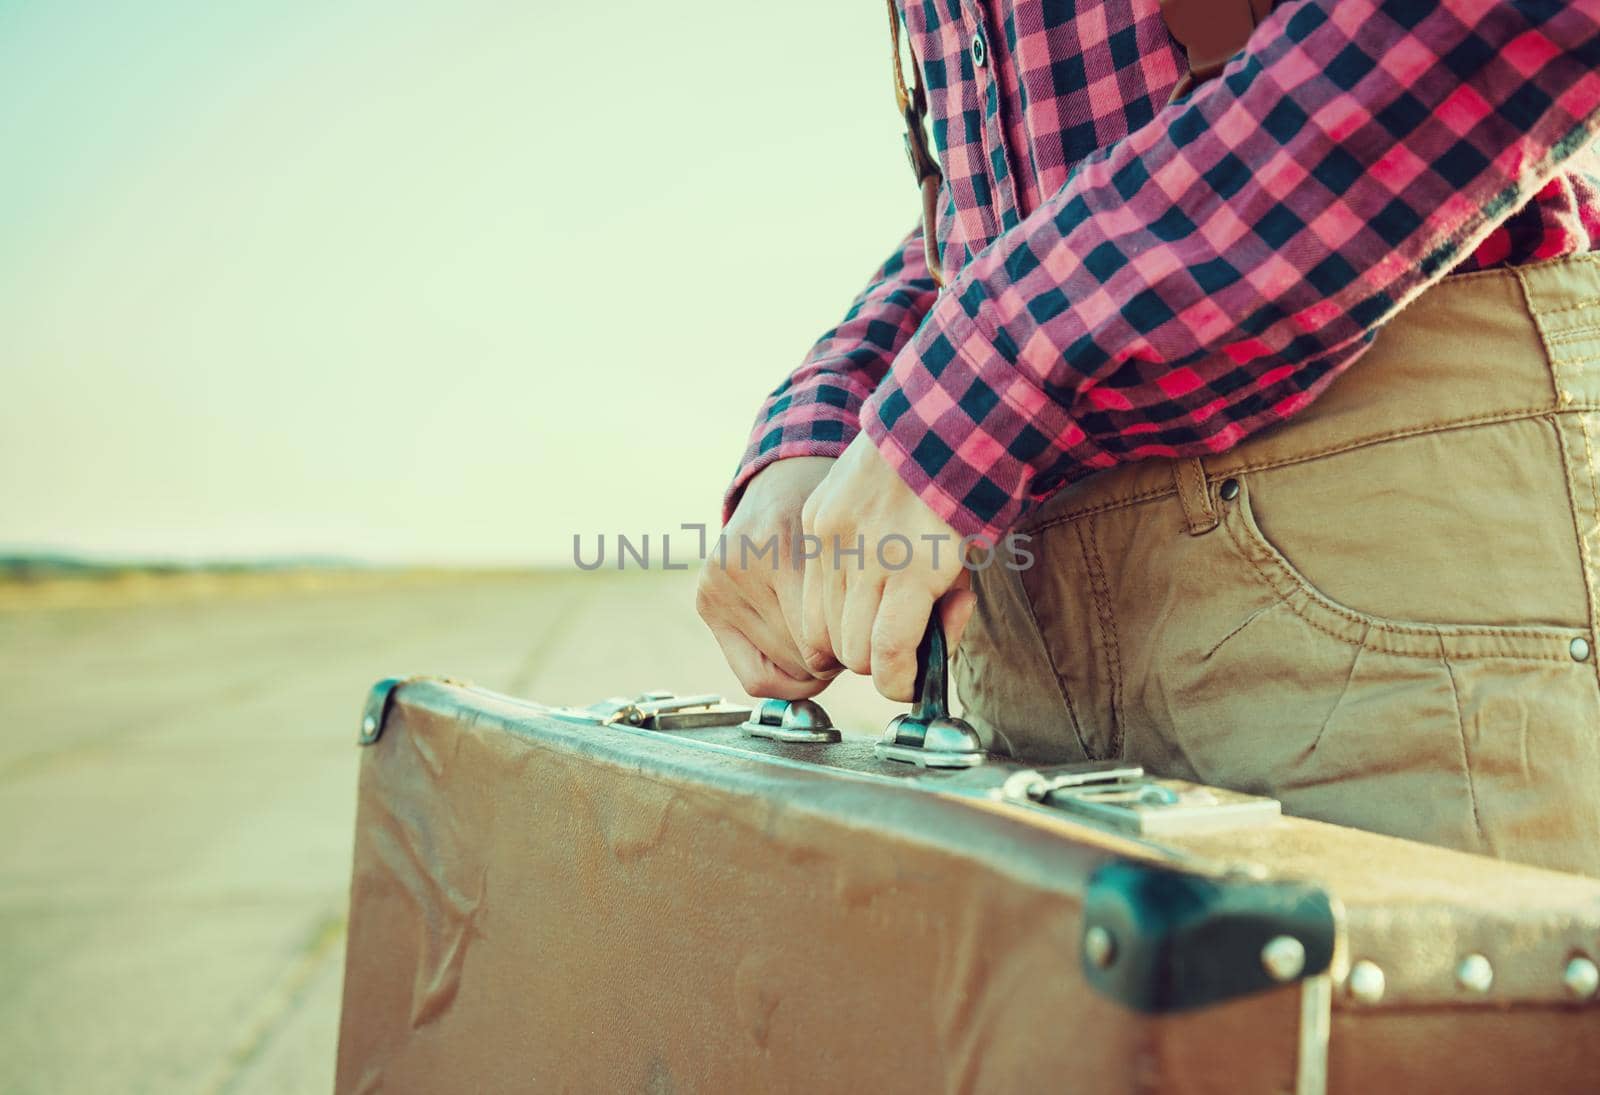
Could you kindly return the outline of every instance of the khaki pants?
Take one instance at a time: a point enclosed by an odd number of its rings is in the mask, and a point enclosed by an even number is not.
[[[1155,773],[1276,796],[1287,812],[1538,865],[1600,875],[1600,685],[1595,632],[1600,520],[1600,254],[1445,279],[1381,331],[1373,348],[1301,415],[1214,458],[1129,465],[1073,485],[1020,525],[1036,561],[1020,573],[995,565],[976,576],[980,606],[955,660],[955,679],[968,716],[994,747],[1035,763],[1123,757]]]

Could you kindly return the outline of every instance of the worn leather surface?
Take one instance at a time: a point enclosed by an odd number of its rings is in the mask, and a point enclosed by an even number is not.
[[[743,747],[730,730],[679,737],[564,722],[513,701],[443,684],[410,681],[397,692],[380,740],[364,750],[337,1090],[398,1091],[1289,1091],[1294,1083],[1300,991],[1294,986],[1193,1013],[1152,1019],[1092,993],[1080,977],[1081,898],[1088,872],[1109,857],[1159,854],[1050,814],[967,796],[961,780],[879,779],[859,747],[840,750],[857,768],[829,768],[830,747]],[[1357,1006],[1337,993],[1331,1065],[1334,1091],[1577,1090],[1600,1043],[1600,1009],[1560,1004],[1558,955],[1600,946],[1600,883],[1290,819],[1249,836],[1195,838],[1173,853],[1322,878],[1349,910],[1345,957],[1381,956],[1391,991],[1378,1006]],[[1498,997],[1468,1000],[1443,973],[1457,946],[1471,942],[1496,959]]]

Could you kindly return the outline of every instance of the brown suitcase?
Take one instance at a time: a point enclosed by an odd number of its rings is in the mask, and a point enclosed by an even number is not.
[[[1275,803],[1098,766],[1031,770],[1000,760],[944,771],[880,758],[885,751],[964,766],[958,723],[892,728],[884,743],[836,738],[811,705],[767,705],[745,726],[713,706],[652,696],[582,711],[550,708],[426,678],[377,686],[366,713],[338,1079],[339,1092],[596,1091],[1537,1092],[1599,1090],[1600,882],[1277,815]]]

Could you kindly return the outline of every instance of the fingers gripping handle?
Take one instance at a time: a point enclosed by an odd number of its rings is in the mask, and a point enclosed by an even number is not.
[[[874,750],[879,758],[933,768],[964,768],[981,764],[986,757],[979,735],[968,723],[950,714],[948,700],[948,655],[947,642],[936,606],[918,648],[912,711],[893,719]]]

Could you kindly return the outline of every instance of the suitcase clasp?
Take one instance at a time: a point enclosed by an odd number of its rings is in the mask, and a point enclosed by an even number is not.
[[[1147,783],[1143,766],[1111,761],[1098,761],[1046,769],[1024,769],[1011,774],[1001,786],[1000,795],[1006,800],[1021,803],[1051,804],[1051,797],[1060,792],[1081,788],[1125,788],[1137,782]]]
[[[587,707],[560,709],[558,713],[602,726],[621,725],[660,731],[687,730],[740,724],[750,717],[750,708],[723,706],[723,696],[715,694],[677,696],[669,691],[649,691],[633,699],[613,697]]]
[[[1254,826],[1275,820],[1282,814],[1279,800],[1176,780],[1148,777],[1141,766],[1109,761],[1039,770],[1025,768],[1010,775],[996,792],[1003,801],[1058,809],[1112,829],[1143,837],[1158,837]]]

